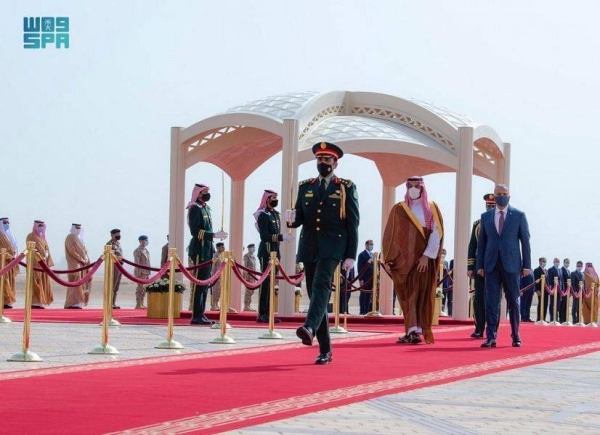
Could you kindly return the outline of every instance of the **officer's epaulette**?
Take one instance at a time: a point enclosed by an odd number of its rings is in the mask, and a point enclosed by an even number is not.
[[[481,221],[481,219],[479,219],[473,222],[473,226],[474,226],[478,225]]]
[[[337,177],[334,181],[337,184],[344,184],[347,188],[351,188],[353,184],[354,183],[350,180]]]
[[[316,178],[311,178],[299,182],[299,186],[301,186],[305,184],[313,184],[316,180]]]

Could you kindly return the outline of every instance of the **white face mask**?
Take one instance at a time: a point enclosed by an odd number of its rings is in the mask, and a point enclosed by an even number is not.
[[[9,223],[3,223],[3,227],[5,230],[9,230],[10,226]]]
[[[579,272],[581,272],[582,271],[582,267],[578,267],[575,269]]]
[[[555,268],[559,268],[560,267],[560,263],[556,262],[554,263],[553,263]]]
[[[408,191],[409,197],[414,200],[418,199],[421,195],[421,189],[420,189],[416,187],[412,187],[408,189]]]
[[[248,248],[249,253],[254,253],[255,249],[253,246],[252,248]]]

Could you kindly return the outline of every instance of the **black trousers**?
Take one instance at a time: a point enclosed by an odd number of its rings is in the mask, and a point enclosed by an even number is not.
[[[200,286],[196,285],[195,288],[193,308],[192,319],[195,320],[200,320],[204,315],[208,291],[208,285]],[[196,279],[203,280],[207,280],[211,275],[211,269],[210,265],[195,271],[195,275]]]
[[[530,314],[533,297],[534,289],[529,289],[531,290],[526,291],[522,294],[520,298],[521,310],[521,321],[530,321]]]
[[[258,316],[262,318],[269,319],[270,295],[270,278],[265,279],[261,285],[259,295],[259,299]],[[264,273],[268,266],[269,266],[270,256],[260,256],[259,259],[261,266],[261,271]]]
[[[360,315],[365,315],[370,312],[372,311],[372,293],[370,292],[365,292],[361,291],[360,294],[359,299]]]
[[[475,328],[475,332],[479,334],[483,334],[485,330],[486,321],[485,310],[485,278],[475,274],[474,281],[475,292],[474,293],[474,306]]]
[[[311,289],[311,295],[309,308],[305,323],[305,325],[316,331],[316,337],[319,342],[319,353],[326,353],[331,351],[331,341],[329,331],[329,322],[327,308],[331,294],[331,284],[335,270],[340,261],[332,258],[319,259],[317,262],[304,262],[307,289]]]

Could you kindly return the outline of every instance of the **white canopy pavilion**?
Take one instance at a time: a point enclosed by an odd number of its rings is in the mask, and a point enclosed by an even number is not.
[[[494,182],[509,184],[510,148],[490,126],[479,124],[462,115],[420,101],[371,92],[334,91],[330,92],[306,92],[278,95],[250,102],[198,122],[186,128],[172,127],[171,132],[170,218],[169,224],[170,244],[183,256],[188,231],[185,227],[185,174],[187,169],[200,162],[209,162],[224,170],[231,178],[229,247],[238,255],[242,254],[244,219],[244,208],[245,181],[250,174],[275,154],[282,150],[282,172],[280,204],[290,204],[291,186],[297,184],[298,165],[313,159],[311,147],[315,142],[326,141],[338,144],[344,151],[374,161],[382,179],[382,235],[389,212],[396,201],[396,188],[412,175],[426,175],[443,172],[456,172],[454,269],[454,319],[468,319],[468,279],[465,273],[471,225],[472,174],[478,175]],[[278,313],[291,316],[294,312],[294,292],[287,283],[280,290]],[[391,281],[383,275],[381,286],[380,309],[383,314],[392,314]],[[295,269],[296,241],[282,244],[282,266],[291,274]],[[242,300],[242,286],[237,280],[232,288],[232,307],[240,311]]]

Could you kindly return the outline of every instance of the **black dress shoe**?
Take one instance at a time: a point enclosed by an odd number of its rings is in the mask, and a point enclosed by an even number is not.
[[[74,306],[68,306],[70,307],[65,307],[65,309],[82,309],[82,307]]]
[[[333,360],[331,351],[326,353],[323,353],[319,355],[315,361],[316,366],[317,365],[325,365],[329,363]]]
[[[266,317],[261,316],[257,317],[256,322],[259,323],[268,323],[269,321],[270,320]]]
[[[473,338],[478,338],[476,339],[483,338],[483,333],[479,333],[475,332],[471,334],[472,339]]]
[[[480,347],[485,348],[491,348],[491,347],[495,348],[496,346],[496,340],[494,339],[486,339],[486,341],[484,341]]]
[[[32,304],[31,308],[34,309],[45,309],[45,307],[41,306],[33,306]]]
[[[122,307],[114,305],[113,304],[112,309],[119,309]]]
[[[211,320],[208,319],[204,319],[200,318],[201,319],[196,318],[192,318],[192,319],[190,322],[191,325],[213,325],[215,322]]]
[[[14,307],[10,306],[12,305],[4,304],[4,309],[11,309]]]
[[[520,338],[518,335],[515,339],[515,337],[512,337],[512,347],[521,347],[522,343]]]
[[[313,329],[308,326],[300,326],[296,331],[296,333],[297,337],[301,339],[303,344],[305,345],[312,346],[313,342],[314,334]]]

